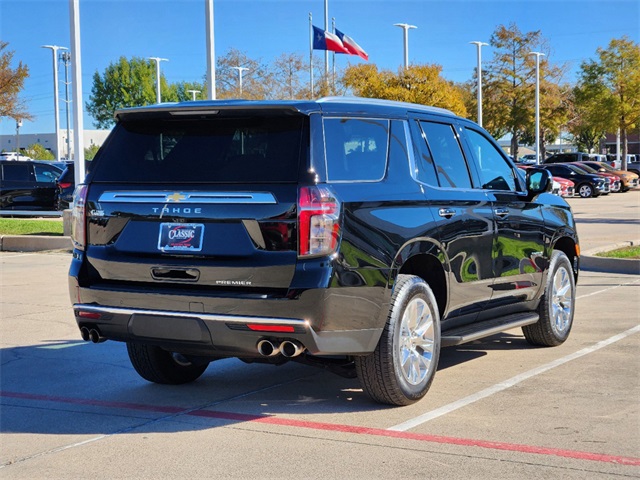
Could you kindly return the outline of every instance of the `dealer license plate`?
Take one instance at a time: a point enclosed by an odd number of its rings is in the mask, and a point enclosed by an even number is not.
[[[204,224],[163,223],[161,223],[160,226],[158,249],[162,251],[171,251],[198,252],[202,250],[202,242],[204,231]]]

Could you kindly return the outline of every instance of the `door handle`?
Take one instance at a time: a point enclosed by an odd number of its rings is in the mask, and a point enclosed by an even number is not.
[[[439,216],[440,216],[444,218],[449,219],[455,216],[456,212],[454,209],[448,208],[440,208],[438,212]]]
[[[495,208],[494,211],[495,215],[501,218],[505,218],[509,213],[509,209],[505,208]]]

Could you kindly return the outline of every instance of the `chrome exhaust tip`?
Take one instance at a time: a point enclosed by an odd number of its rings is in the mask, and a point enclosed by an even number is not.
[[[90,341],[90,332],[88,328],[83,326],[83,327],[80,328],[80,331],[82,340],[86,341]]]
[[[271,341],[267,339],[261,339],[257,344],[257,349],[259,353],[263,356],[270,357],[278,355],[280,352],[280,345]]]
[[[98,343],[106,342],[107,338],[103,337],[97,329],[93,329],[89,330],[89,337],[90,341],[97,344]]]
[[[291,340],[286,340],[281,343],[280,350],[283,356],[289,358],[296,357],[305,351],[305,347],[299,342]]]

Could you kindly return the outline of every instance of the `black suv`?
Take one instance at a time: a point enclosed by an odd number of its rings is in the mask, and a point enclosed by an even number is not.
[[[194,102],[129,109],[116,112],[117,124],[98,154],[84,184],[77,187],[74,202],[74,250],[69,282],[75,318],[84,339],[98,342],[108,339],[125,342],[133,366],[142,377],[156,383],[177,384],[196,380],[213,360],[231,357],[278,364],[291,360],[322,367],[346,376],[358,376],[366,393],[379,402],[403,406],[423,398],[433,380],[442,346],[456,345],[520,326],[530,344],[549,346],[564,343],[572,327],[579,262],[577,233],[569,205],[549,192],[552,181],[548,171],[532,170],[524,180],[494,140],[480,127],[445,110],[404,103],[352,98],[330,98],[313,101],[232,101]]]
[[[0,210],[23,211],[52,211],[56,210],[55,202],[56,180],[61,174],[62,170],[49,162],[26,160],[0,160]]]

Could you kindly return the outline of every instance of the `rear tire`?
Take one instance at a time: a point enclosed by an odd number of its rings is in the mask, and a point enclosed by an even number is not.
[[[364,391],[376,402],[400,406],[412,404],[425,396],[435,376],[440,352],[440,322],[438,309],[432,290],[420,277],[408,275],[399,275],[394,290],[387,322],[375,351],[367,356],[355,357],[356,370]]]
[[[161,349],[160,347],[134,342],[127,342],[127,349],[131,363],[138,374],[143,378],[154,383],[175,385],[187,383],[194,381],[202,375],[208,366],[209,362],[194,364],[181,355]]]
[[[522,327],[525,338],[531,345],[540,346],[556,346],[562,344],[568,337],[572,327],[575,307],[575,280],[569,259],[563,252],[555,250],[552,255],[545,290],[538,309],[540,318],[537,323]]]

